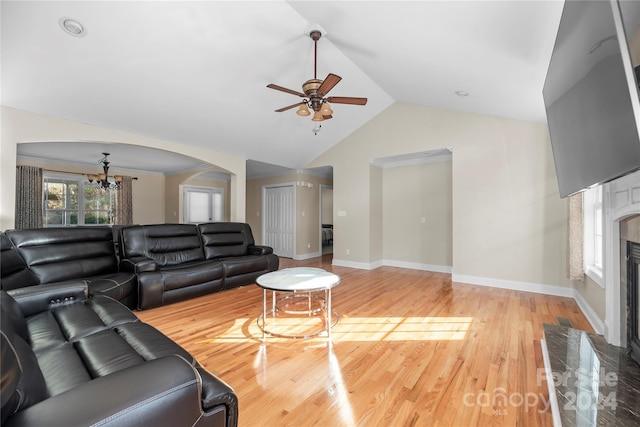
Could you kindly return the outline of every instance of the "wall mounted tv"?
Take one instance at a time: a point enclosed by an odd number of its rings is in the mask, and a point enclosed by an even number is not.
[[[618,2],[614,0],[582,1],[568,0],[564,5],[558,32],[543,90],[543,95],[557,177],[561,198],[581,191],[591,186],[609,181],[640,169],[640,140],[638,124],[640,120],[640,104],[635,69],[640,63],[640,2],[634,0]]]

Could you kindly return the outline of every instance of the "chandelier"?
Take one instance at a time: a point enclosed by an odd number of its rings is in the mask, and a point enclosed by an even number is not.
[[[90,184],[91,184],[98,188],[105,190],[109,189],[118,190],[120,189],[123,178],[121,175],[117,175],[113,176],[115,182],[110,182],[108,179],[109,164],[108,157],[110,153],[103,152],[103,158],[97,163],[102,165],[103,172],[96,174],[87,174],[87,178]]]

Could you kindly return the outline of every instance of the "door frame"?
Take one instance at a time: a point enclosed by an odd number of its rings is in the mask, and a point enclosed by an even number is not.
[[[323,203],[323,196],[322,194],[323,190],[329,190],[329,189],[333,190],[333,185],[320,184],[319,187],[319,226],[318,224],[319,230],[319,246],[320,246],[319,250],[321,255],[323,254],[322,241],[322,227],[323,221],[322,223]],[[333,223],[333,217],[332,219],[332,225]]]
[[[284,182],[286,183],[268,184],[262,186],[261,197],[261,208],[262,212],[261,225],[261,237],[263,244],[266,240],[266,219],[265,215],[266,211],[266,194],[267,190],[272,188],[291,187],[293,195],[293,210],[292,214],[293,222],[293,250],[292,259],[295,259],[297,248],[296,242],[297,238],[297,223],[296,219],[297,215],[296,182]]]

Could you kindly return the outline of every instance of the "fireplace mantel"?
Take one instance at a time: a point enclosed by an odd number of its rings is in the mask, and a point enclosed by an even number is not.
[[[626,297],[622,295],[621,282],[621,267],[620,222],[625,219],[640,214],[640,170],[625,176],[606,184],[604,188],[604,200],[605,264],[604,268],[605,286],[605,339],[612,345],[623,347],[627,346],[626,327]]]

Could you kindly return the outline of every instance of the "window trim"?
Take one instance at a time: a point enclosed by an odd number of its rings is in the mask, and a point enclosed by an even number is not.
[[[604,247],[604,185],[599,185],[588,189],[584,192],[583,197],[584,259],[584,268],[585,274],[602,288],[605,288],[604,269],[604,258],[605,254]],[[596,263],[598,251],[601,264]],[[597,230],[598,221],[600,226],[600,234],[598,235]],[[598,236],[600,240],[600,244],[598,244]]]

